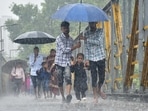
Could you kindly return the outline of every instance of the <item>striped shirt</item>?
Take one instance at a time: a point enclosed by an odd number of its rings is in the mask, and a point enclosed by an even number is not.
[[[74,42],[72,38],[70,37],[68,38],[67,39],[63,33],[57,37],[56,40],[56,49],[55,64],[56,64],[60,66],[65,67],[68,65],[70,65],[70,59],[72,55],[72,53],[71,49],[73,45]]]
[[[84,34],[84,35],[87,39],[85,41],[85,54],[86,60],[97,61],[104,59],[105,59],[105,55],[104,44],[104,38],[103,29],[96,29],[96,31],[94,32],[92,32],[88,29]]]

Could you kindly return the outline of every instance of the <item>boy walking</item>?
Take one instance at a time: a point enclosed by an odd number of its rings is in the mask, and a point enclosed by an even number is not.
[[[37,75],[38,73],[38,78],[41,82],[43,90],[45,100],[47,98],[49,98],[49,85],[51,77],[51,73],[50,75],[48,68],[48,63],[46,62],[42,62],[42,68],[38,71]]]
[[[84,54],[82,53],[78,53],[77,56],[77,61],[75,62],[76,61],[71,61],[71,72],[74,73],[75,76],[73,77],[75,77],[74,82],[74,88],[76,97],[79,103],[81,100],[85,100],[84,101],[86,100],[86,96],[85,92],[86,92],[88,88],[87,85],[87,77],[86,72],[84,68],[85,67],[84,64],[83,59],[84,61]]]

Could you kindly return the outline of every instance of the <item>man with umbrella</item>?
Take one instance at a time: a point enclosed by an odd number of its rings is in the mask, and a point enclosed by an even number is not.
[[[71,93],[71,75],[70,66],[70,62],[72,55],[72,51],[75,50],[75,49],[80,47],[81,45],[80,43],[76,43],[75,45],[73,44],[74,42],[72,38],[70,37],[69,32],[69,23],[65,21],[61,23],[61,28],[62,34],[59,35],[56,39],[56,55],[55,59],[56,69],[58,77],[58,84],[61,94],[63,102],[65,102],[69,103],[71,101],[72,97],[70,93]],[[65,100],[63,85],[63,80],[64,82],[63,78],[65,77],[66,85],[66,89],[67,95]]]
[[[41,96],[40,93],[41,82],[38,78],[37,75],[37,71],[39,71],[42,66],[43,65],[41,65],[43,61],[43,57],[40,53],[39,55],[39,48],[38,47],[34,47],[34,54],[31,54],[29,58],[29,62],[31,69],[31,73],[30,73],[32,81],[34,88],[34,90],[36,98],[40,97]]]
[[[98,69],[99,77],[100,79],[98,84],[99,90],[99,94],[100,94],[102,98],[106,98],[106,96],[102,91],[101,93],[101,88],[104,81],[105,75],[105,54],[103,46],[103,30],[101,29],[97,30],[95,24],[96,26],[96,21],[100,22],[101,21],[107,21],[109,20],[105,12],[101,9],[97,7],[90,4],[86,4],[81,2],[82,3],[69,4],[64,6],[55,12],[52,16],[52,18],[64,20],[62,21],[69,21],[86,22],[90,22],[89,24],[90,30],[89,30],[85,33],[85,37],[80,38],[83,39],[85,39],[85,45],[87,61],[87,65],[89,65],[88,59],[90,62],[92,77],[93,84],[92,82],[94,97],[96,102],[98,101],[97,92],[97,72],[96,68]]]
[[[55,42],[55,38],[49,34],[41,31],[28,31],[30,32],[26,32],[18,36],[14,41],[15,43],[26,44],[31,44],[29,45],[38,44],[43,44]],[[39,92],[40,90],[41,82],[38,78],[37,76],[37,72],[41,67],[43,65],[41,65],[43,61],[43,57],[40,53],[39,55],[39,49],[40,48],[36,47],[34,49],[34,54],[31,54],[29,58],[29,62],[31,70],[31,73],[30,73],[32,81],[34,87],[34,91],[36,96],[37,97],[35,98],[40,97],[40,92]],[[38,92],[37,90],[38,88]]]
[[[106,97],[105,92],[104,94],[101,90],[101,88],[104,82],[105,78],[105,53],[103,45],[104,47],[104,40],[103,42],[104,37],[103,30],[102,28],[98,28],[97,30],[96,26],[97,22],[89,22],[89,26],[84,33],[84,36],[80,35],[80,39],[84,40],[85,45],[85,49],[86,65],[89,66],[90,66],[92,81],[93,92],[94,98],[95,101],[93,102],[97,103],[98,101],[98,93],[104,100]],[[97,79],[98,77],[97,77],[99,75],[99,81],[97,84]]]

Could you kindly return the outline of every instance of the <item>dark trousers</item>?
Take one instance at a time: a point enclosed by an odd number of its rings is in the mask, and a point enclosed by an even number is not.
[[[40,90],[41,86],[41,80],[36,76],[31,76],[31,78],[33,85],[34,88],[38,87]]]
[[[13,86],[14,94],[15,96],[16,94],[16,96],[20,94],[20,92],[22,85],[22,79],[17,79],[15,77],[13,83],[14,81],[14,88]]]
[[[98,86],[99,90],[102,86],[104,82],[105,78],[105,59],[102,60],[96,61],[90,61],[90,66],[92,81],[92,87],[97,87],[98,84]],[[99,80],[97,84],[97,81],[99,75]]]
[[[44,92],[48,92],[49,90],[49,80],[42,80],[42,87]]]
[[[77,100],[81,100],[81,98],[86,97],[85,92],[86,91],[75,90],[75,95],[77,99]]]
[[[38,76],[31,76],[31,80],[32,80],[33,86],[34,87],[34,91],[36,96],[38,95],[38,97],[40,97],[40,93],[41,93],[40,90],[41,90],[41,79],[38,78]],[[38,90],[37,89],[38,89]],[[37,92],[38,91],[38,92]]]

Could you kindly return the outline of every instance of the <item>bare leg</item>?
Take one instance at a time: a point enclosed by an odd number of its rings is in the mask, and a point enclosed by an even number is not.
[[[63,86],[61,87],[59,87],[62,98],[63,101],[65,101],[64,90],[63,91]]]
[[[56,99],[56,94],[54,94],[54,99]]]
[[[71,92],[71,85],[66,85],[66,92],[68,96]]]
[[[50,96],[52,99],[52,87],[50,87]]]
[[[38,87],[37,90],[38,94],[37,92],[38,96],[39,99],[41,96],[40,91],[40,87]]]
[[[39,83],[38,90],[38,98],[42,97],[41,96],[41,91],[40,93],[41,87],[41,83]]]
[[[94,101],[96,103],[98,103],[98,96],[97,91],[97,87],[93,87],[93,89]]]
[[[47,92],[43,91],[45,99],[46,99],[46,93]]]
[[[38,98],[37,93],[37,88],[38,87],[34,88],[35,98]]]
[[[71,93],[71,84],[67,84],[69,85],[66,85],[66,91],[67,95],[66,98],[66,102],[69,103],[71,102],[72,96],[70,93]]]
[[[107,97],[105,93],[100,89],[102,88],[98,88],[98,92],[102,99],[106,99]]]
[[[47,91],[47,98],[49,98],[49,91]]]

